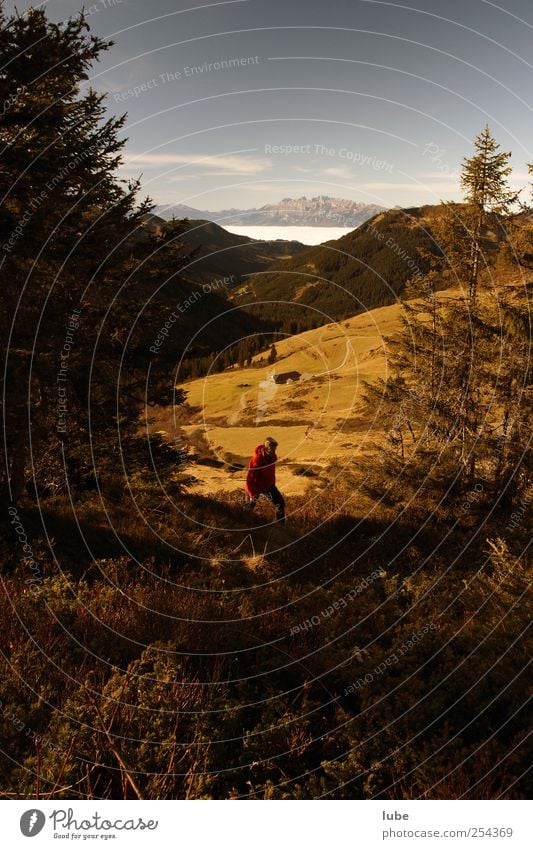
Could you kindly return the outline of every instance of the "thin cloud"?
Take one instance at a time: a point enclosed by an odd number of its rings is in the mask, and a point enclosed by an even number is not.
[[[443,191],[448,191],[456,185],[448,181],[441,181],[437,182],[414,183],[412,182],[405,183],[383,182],[369,182],[359,184],[361,188],[369,189],[390,190],[394,191],[401,190],[413,190],[437,194]]]
[[[451,182],[457,182],[460,177],[460,172],[446,171],[431,171],[433,172],[428,172],[421,175],[421,179],[433,180],[436,179],[439,181],[448,180]]]
[[[306,166],[294,166],[291,170],[297,173],[318,175],[341,178],[342,179],[353,179],[354,174],[347,166],[339,166],[321,167],[323,163],[317,163],[314,167]]]
[[[352,171],[348,168],[340,166],[335,167],[331,167],[322,169],[322,174],[329,176],[340,178],[353,179],[354,175]]]
[[[178,175],[174,175],[166,178],[168,182],[182,182],[197,179],[203,179],[215,177],[235,177],[237,172],[233,171],[208,171],[210,172],[188,173],[183,173]],[[248,173],[247,173],[241,176],[248,176]]]
[[[261,193],[272,192],[282,193],[286,196],[292,196],[291,193],[298,192],[300,196],[309,192],[309,188],[306,189],[307,185],[303,179],[301,180],[295,181],[291,184],[280,184],[274,180],[269,183],[245,183],[246,191],[252,191]],[[314,188],[310,190],[314,192]]]
[[[223,155],[207,156],[199,154],[148,153],[140,153],[136,154],[124,154],[124,166],[130,169],[171,167],[184,168],[191,166],[198,168],[206,175],[222,174],[239,175],[251,175],[263,172],[271,169],[272,163],[269,158],[238,155]]]

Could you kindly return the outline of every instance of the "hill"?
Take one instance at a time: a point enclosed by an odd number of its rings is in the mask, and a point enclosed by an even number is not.
[[[286,331],[296,322],[303,328],[345,318],[373,308],[394,303],[402,292],[408,279],[427,271],[427,261],[421,257],[421,251],[439,252],[432,238],[431,223],[438,207],[426,206],[419,208],[390,210],[379,214],[342,238],[302,251],[281,269],[269,273],[252,276],[234,295],[236,302],[264,318],[275,321]]]
[[[185,392],[186,402],[174,408],[157,407],[151,411],[150,432],[159,434],[165,442],[177,440],[193,450],[191,471],[194,481],[193,492],[212,496],[215,492],[243,490],[247,463],[255,446],[271,434],[279,441],[278,479],[283,492],[290,496],[302,495],[310,490],[317,492],[343,480],[345,474],[364,466],[368,458],[389,434],[393,423],[386,413],[375,419],[365,400],[369,387],[388,377],[388,342],[399,334],[411,301],[375,309],[340,322],[335,322],[276,341],[277,358],[274,364],[268,363],[266,354],[256,354],[250,367],[240,368],[234,366],[221,372],[180,384]],[[501,272],[499,282],[505,287],[519,291],[524,283],[516,269],[514,274]],[[441,291],[438,296],[442,302],[454,301],[462,292],[455,288]],[[290,378],[288,382],[277,382],[285,376]]]
[[[190,265],[183,270],[197,279],[202,279],[232,275],[235,283],[240,282],[250,275],[266,270],[274,264],[279,267],[293,259],[307,247],[300,242],[280,240],[264,241],[256,240],[240,235],[230,233],[218,224],[205,220],[188,220],[184,222],[185,232],[183,239],[188,249],[193,248],[196,252]]]
[[[241,282],[249,275],[264,271],[276,263],[276,267],[282,266],[307,247],[298,241],[275,240],[269,241],[255,240],[245,236],[230,233],[222,227],[208,220],[185,219],[173,224],[156,215],[151,214],[144,216],[144,224],[147,234],[158,235],[171,232],[174,225],[179,238],[184,244],[183,256],[194,253],[181,270],[184,275],[195,280],[205,283],[221,278],[227,278],[231,285]]]
[[[181,204],[158,208],[159,213],[168,218],[173,216],[178,218],[206,219],[228,226],[274,225],[279,226],[307,226],[356,227],[385,209],[377,205],[360,203],[351,200],[319,196],[311,198],[304,197],[295,199],[286,197],[276,204],[267,204],[261,207],[242,210],[233,208],[216,211],[199,210]]]
[[[373,382],[386,374],[386,338],[400,330],[402,305],[396,304],[338,323],[334,323],[276,342],[278,360],[273,366],[256,356],[252,368],[234,369],[183,384],[188,401],[181,407],[156,409],[151,429],[167,439],[181,438],[194,448],[197,461],[191,470],[197,481],[194,491],[212,493],[220,489],[243,489],[244,470],[254,446],[271,433],[278,438],[280,462],[278,474],[280,485],[288,495],[302,494],[310,485],[321,486],[331,483],[330,466],[335,463],[340,471],[344,465],[354,463],[371,438],[376,439],[376,425],[363,417],[364,381]],[[271,380],[271,375],[297,370],[306,380],[279,386]]]

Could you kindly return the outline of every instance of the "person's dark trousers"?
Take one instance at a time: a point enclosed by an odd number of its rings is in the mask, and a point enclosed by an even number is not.
[[[274,484],[269,490],[262,494],[269,498],[276,507],[276,519],[282,523],[285,521],[285,502],[283,496]],[[247,494],[246,501],[249,509],[253,510],[257,502],[257,498],[252,499]]]
[[[276,519],[282,523],[284,523],[285,519],[285,503],[284,499],[282,495],[274,484],[265,494],[266,496],[270,498],[273,503],[276,507]]]

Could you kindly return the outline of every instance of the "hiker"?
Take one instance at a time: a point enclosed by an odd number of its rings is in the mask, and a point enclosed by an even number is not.
[[[256,447],[250,462],[246,482],[246,490],[249,508],[253,510],[258,498],[263,495],[269,498],[276,507],[276,520],[285,523],[285,501],[275,484],[275,464],[277,460],[276,451],[277,441],[269,436],[264,442]]]

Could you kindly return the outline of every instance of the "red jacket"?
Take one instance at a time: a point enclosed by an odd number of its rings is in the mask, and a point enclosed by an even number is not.
[[[246,482],[246,491],[251,498],[256,498],[261,494],[269,490],[275,483],[275,464],[277,460],[276,455],[267,456],[264,445],[260,444],[255,448],[254,453],[250,461]]]

